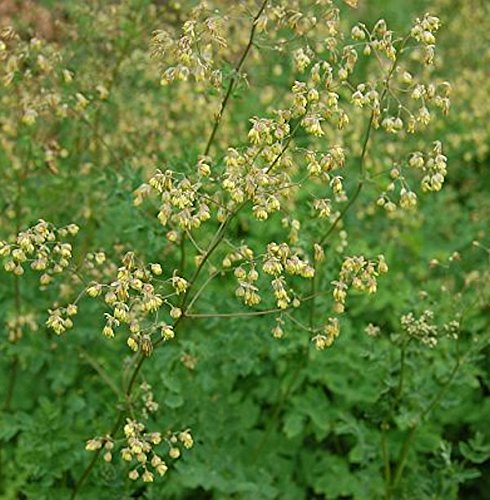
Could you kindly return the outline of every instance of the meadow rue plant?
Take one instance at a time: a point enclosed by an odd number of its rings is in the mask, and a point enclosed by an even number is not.
[[[477,390],[487,373],[480,363],[488,349],[489,249],[484,204],[463,221],[457,191],[451,183],[451,170],[474,158],[473,153],[456,154],[454,167],[449,152],[476,137],[446,128],[451,119],[453,75],[438,40],[446,21],[431,13],[419,14],[399,32],[385,19],[375,19],[354,0],[270,0],[162,2],[127,0],[112,3],[93,0],[62,7],[55,40],[37,38],[35,25],[0,28],[0,130],[3,177],[0,254],[6,276],[1,285],[0,307],[6,317],[2,367],[6,381],[0,438],[21,465],[18,475],[0,454],[0,493],[13,497],[66,498],[123,497],[174,498],[210,496],[254,498],[424,498],[430,496],[455,498],[463,484],[477,477],[490,452],[478,415],[471,420],[456,413],[458,405],[478,406],[463,389]],[[426,424],[447,399],[448,419],[466,426],[456,454],[444,418],[434,417],[431,436]],[[51,473],[24,456],[26,443],[39,440]],[[440,207],[451,224],[466,226],[459,244],[446,234]],[[33,400],[26,384],[37,377],[45,383]],[[450,1],[434,1],[437,12]],[[48,423],[36,436],[39,419]]]

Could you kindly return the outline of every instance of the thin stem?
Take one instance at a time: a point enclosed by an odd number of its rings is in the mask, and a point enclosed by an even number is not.
[[[360,179],[354,193],[346,206],[332,224],[324,235],[320,240],[320,245],[323,245],[339,223],[357,199],[364,185],[365,177],[365,159],[371,134],[373,127],[375,113],[373,109],[370,118],[365,135],[359,160],[359,165]],[[382,102],[389,90],[389,86],[391,78],[398,64],[399,57],[402,52],[408,37],[405,37],[395,59],[386,77],[383,90],[380,96],[380,103]]]
[[[134,370],[132,374],[126,390],[126,396],[129,400],[130,397],[136,381],[138,375],[146,358],[145,356],[141,355],[140,354],[138,361]]]
[[[292,393],[295,384],[298,380],[301,369],[305,366],[307,359],[307,352],[302,352],[303,355],[299,357],[295,368],[291,375],[290,382],[281,396],[274,409],[271,417],[268,423],[263,436],[261,440],[255,448],[252,462],[254,465],[261,455],[261,453],[268,441],[272,432],[274,425],[280,413],[289,397]]]
[[[359,160],[360,179],[356,188],[356,189],[350,198],[348,203],[332,223],[329,228],[319,241],[319,245],[323,246],[329,237],[333,232],[337,226],[356,201],[360,194],[364,184],[364,163],[372,128],[373,128],[374,112],[372,112],[368,124]],[[316,302],[313,298],[310,309],[310,317],[309,315],[310,328],[314,328],[314,320],[316,308]],[[316,264],[315,265],[315,273],[312,279],[311,288],[311,295],[315,294],[318,271]]]
[[[439,391],[429,404],[420,413],[414,424],[405,437],[399,456],[392,481],[388,486],[386,492],[386,500],[392,500],[394,494],[401,480],[408,456],[409,451],[417,430],[429,414],[437,405],[448,391],[460,368],[464,365],[465,361],[472,353],[474,349],[469,348],[463,356],[460,355],[460,343],[458,342],[456,346],[457,359],[446,381],[441,387]],[[478,299],[470,304],[464,309],[460,319],[460,329],[463,320],[471,309],[477,305]],[[484,326],[483,331],[487,330],[488,324]],[[481,345],[477,350],[483,349]],[[410,341],[406,343],[407,347]]]
[[[272,169],[278,162],[282,157],[288,148],[295,135],[301,124],[301,121],[304,116],[304,115],[298,119],[298,121],[294,127],[286,141],[283,146],[281,150],[270,165],[268,167],[265,173],[268,174]]]
[[[365,181],[365,161],[369,142],[373,127],[375,114],[374,109],[371,113],[365,134],[359,159],[359,171],[360,177],[356,188],[349,200],[347,204],[340,213],[334,220],[328,229],[319,241],[319,245],[323,246],[333,232],[357,200],[363,188]],[[402,51],[407,39],[407,37],[402,43],[401,47],[390,69],[386,78],[384,88],[379,98],[381,103],[389,89],[390,80],[397,66],[399,56]],[[313,328],[316,304],[314,299],[310,308],[310,327]],[[314,294],[316,289],[317,269],[315,265],[315,274],[312,279],[311,289],[311,293]]]
[[[388,489],[387,495],[387,499],[390,500],[393,498],[393,494],[396,490],[401,479],[403,471],[411,444],[413,440],[417,429],[417,425],[414,425],[407,434],[404,440],[399,456],[395,470],[393,480]]]
[[[16,355],[12,360],[9,373],[10,373],[7,389],[6,397],[5,399],[3,408],[6,412],[10,411],[11,403],[14,390],[15,386],[18,369],[18,358]]]
[[[314,326],[314,319],[316,307],[315,295],[316,291],[317,271],[316,261],[314,264],[314,269],[315,271],[313,276],[311,280],[310,294],[311,294],[313,298],[310,306],[309,315],[309,325],[311,330],[313,330]]]
[[[20,233],[21,225],[21,213],[22,209],[21,205],[22,191],[22,187],[24,179],[27,175],[27,170],[31,151],[29,151],[23,171],[17,175],[17,180],[15,204],[15,226],[16,234]],[[3,409],[8,412],[10,409],[18,374],[19,362],[17,354],[14,354],[11,364],[6,396]],[[16,318],[19,319],[22,312],[22,300],[20,286],[20,276],[15,275],[13,279],[14,297],[14,302]]]
[[[403,388],[405,374],[406,360],[406,351],[411,339],[403,344],[400,350],[400,373],[397,388],[395,394],[395,401],[399,401]]]
[[[7,387],[7,391],[3,407],[6,412],[10,410],[18,374],[19,362],[17,354],[14,354],[11,364],[9,374],[9,378]],[[17,318],[19,318],[21,314],[21,302],[20,281],[19,276],[15,275],[14,278],[14,297],[15,309]]]
[[[196,319],[215,318],[226,318],[243,317],[262,316],[276,313],[280,312],[284,312],[284,309],[277,308],[271,309],[259,311],[241,312],[219,313],[187,314],[186,312],[185,317],[190,318]]]
[[[458,359],[455,364],[447,380],[440,389],[437,394],[426,408],[422,411],[414,424],[405,437],[398,459],[388,497],[390,500],[393,494],[396,490],[401,480],[406,463],[409,451],[417,430],[427,416],[437,405],[444,396],[449,388],[463,362],[462,359]]]
[[[364,139],[360,157],[359,158],[359,163],[360,179],[354,192],[350,198],[348,203],[330,226],[324,235],[320,239],[319,244],[324,246],[324,244],[340,222],[353,205],[360,194],[364,184],[364,164],[367,152],[370,137],[373,126],[374,116],[374,112],[372,112],[369,120]]]
[[[98,373],[101,378],[115,394],[119,397],[122,395],[120,390],[107,373],[100,364],[87,353],[83,348],[79,348],[80,356]]]
[[[205,253],[203,249],[199,247],[199,246],[192,236],[191,232],[188,230],[186,230],[185,234],[186,234],[189,240],[200,255]]]
[[[265,0],[254,19],[250,35],[249,41],[235,69],[236,74],[231,79],[219,113],[216,118],[214,126],[206,147],[205,155],[208,154],[219,126],[224,110],[230,97],[238,74],[251,48],[256,28],[256,23],[266,6],[268,0]],[[190,293],[206,262],[223,239],[226,229],[229,223],[244,204],[242,204],[221,224],[209,247],[203,256],[192,278],[182,301],[181,308],[185,308]],[[131,375],[125,394],[127,399],[129,400],[137,378],[146,358],[141,354]],[[97,460],[100,450],[97,450],[94,456],[77,483],[73,491],[72,498],[75,499],[83,484],[89,476]],[[120,411],[113,429],[110,434],[112,435],[118,428],[122,420],[123,411]],[[174,324],[174,330],[184,317],[184,314],[176,320]],[[155,347],[161,343],[162,339],[155,343]]]
[[[208,277],[202,285],[195,294],[190,302],[187,307],[187,310],[190,310],[196,301],[207,286],[219,273],[220,272],[216,271],[209,275]],[[202,315],[191,315],[186,313],[186,317],[202,317]]]
[[[194,285],[203,267],[205,262],[216,248],[224,235],[224,231],[229,221],[234,215],[233,213],[227,220],[223,222],[218,230],[200,264],[196,270],[182,301],[182,307],[184,307],[191,289]],[[147,358],[140,354],[135,367],[132,373],[127,387],[125,393],[125,398],[129,401],[139,373],[144,363]],[[77,483],[71,498],[75,499],[82,485],[89,476],[96,462],[101,450],[97,450],[93,458],[85,470],[80,479]],[[123,414],[123,409],[118,414],[117,419],[109,435],[113,435],[117,430],[122,422]],[[174,330],[177,328],[184,316],[184,314],[176,320],[174,324]],[[155,348],[160,342],[160,341],[155,343]]]
[[[184,233],[181,238],[180,247],[180,255],[179,272],[181,275],[184,274],[185,267],[186,261],[186,255],[185,244],[186,234]]]
[[[77,496],[81,489],[81,488],[89,476],[92,471],[103,448],[101,448],[93,452],[94,454],[92,459],[85,470],[80,478],[77,482],[74,488],[73,492],[71,496],[71,500],[74,500]],[[113,436],[117,431],[122,423],[123,419],[123,413],[124,412],[120,411],[116,420],[111,430],[107,435]]]
[[[385,498],[388,500],[390,495],[391,475],[391,468],[390,463],[389,452],[387,444],[385,424],[383,421],[381,432],[381,447],[383,459],[384,466],[385,488],[386,493]]]
[[[286,317],[293,323],[301,329],[308,332],[312,332],[313,330],[311,327],[307,326],[300,321],[293,317],[292,314],[289,313],[285,313]],[[285,310],[280,310],[283,311]]]
[[[273,308],[265,310],[255,311],[242,311],[218,313],[191,313],[185,312],[184,316],[188,318],[213,318],[217,317],[226,318],[241,317],[254,316],[258,316],[280,312],[287,312],[288,310],[295,309],[294,305],[290,304],[287,308]],[[320,295],[320,293],[317,293],[313,295],[312,294],[299,298],[302,303],[312,300],[316,296]],[[194,302],[194,298],[193,298],[186,310],[189,311],[191,307]]]
[[[252,27],[249,36],[249,40],[241,57],[234,69],[234,73],[230,80],[223,100],[219,112],[216,116],[213,128],[209,137],[204,153],[204,155],[208,155],[212,145],[221,122],[224,111],[231,96],[234,87],[239,75],[239,73],[253,44],[255,34],[258,20],[262,14],[269,0],[264,0],[259,10],[253,19]]]

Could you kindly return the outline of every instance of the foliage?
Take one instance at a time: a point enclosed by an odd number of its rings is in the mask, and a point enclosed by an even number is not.
[[[46,2],[37,18],[8,12],[14,26],[0,30],[0,162],[2,177],[0,233],[2,338],[1,348],[0,487],[1,498],[460,498],[483,498],[490,485],[483,473],[490,461],[489,330],[490,270],[488,148],[489,6],[476,0],[389,1],[273,0],[154,2],[147,0]]]

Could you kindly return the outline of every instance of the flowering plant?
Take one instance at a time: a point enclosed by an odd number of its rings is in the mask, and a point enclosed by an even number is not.
[[[461,484],[476,478],[490,451],[484,429],[474,420],[466,420],[454,410],[459,403],[479,415],[465,391],[469,388],[488,405],[488,398],[477,392],[484,373],[481,362],[489,341],[484,315],[489,294],[487,232],[483,211],[472,214],[459,244],[442,232],[441,223],[460,223],[463,203],[450,183],[448,195],[443,188],[451,171],[445,139],[477,140],[467,133],[455,133],[450,111],[453,75],[439,59],[438,38],[443,23],[437,15],[423,14],[398,33],[385,19],[372,20],[354,0],[267,0],[176,2],[133,0],[111,3],[92,1],[65,6],[52,41],[39,38],[21,24],[0,30],[1,134],[4,175],[0,250],[5,276],[1,286],[6,336],[2,346],[5,394],[0,438],[16,457],[10,466],[3,453],[0,492],[13,496],[90,498],[99,494],[154,497],[200,495],[204,489],[219,497],[273,498],[340,497],[456,496]],[[452,423],[464,421],[472,435],[452,440],[444,418],[433,416],[446,403]],[[37,443],[45,459],[26,457],[26,443]],[[472,153],[455,151],[456,164],[473,159]],[[34,396],[28,386],[35,380],[44,381]],[[434,5],[443,12],[447,0]]]

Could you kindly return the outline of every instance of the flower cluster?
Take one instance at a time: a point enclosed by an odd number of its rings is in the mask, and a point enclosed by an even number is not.
[[[232,252],[226,254],[222,261],[222,265],[225,269],[229,268],[234,264],[240,263],[245,261],[253,265],[254,259],[254,252],[249,246],[245,245],[241,245]]]
[[[345,312],[345,304],[349,288],[370,294],[375,293],[377,289],[377,277],[381,274],[385,273],[389,270],[383,255],[379,255],[377,260],[368,260],[362,256],[358,256],[346,257],[343,262],[339,274],[338,279],[332,282],[334,286],[332,293],[334,301],[333,311],[339,315]],[[315,335],[312,339],[316,348],[322,350],[331,346],[340,333],[340,320],[336,317],[329,317],[319,333]],[[376,336],[380,329],[370,324],[366,330],[369,335]]]
[[[142,413],[143,417],[147,418],[149,413],[154,413],[159,409],[159,404],[155,401],[154,396],[151,385],[145,382],[140,385],[141,395],[141,399],[143,404],[143,408]]]
[[[292,305],[297,308],[300,303],[293,290],[287,290],[285,274],[292,276],[300,276],[304,278],[313,278],[315,269],[286,243],[270,243],[265,253],[261,256],[262,262],[262,272],[273,277],[271,284],[277,306],[281,309],[285,309]],[[252,306],[259,304],[262,299],[259,293],[259,289],[256,283],[260,277],[253,251],[248,246],[240,246],[234,252],[227,254],[223,260],[223,267],[228,268],[234,263],[240,263],[234,269],[234,275],[238,281],[238,286],[235,291],[236,296],[242,299],[245,305]]]
[[[164,438],[160,432],[145,432],[145,425],[132,419],[127,419],[124,428],[124,432],[127,445],[121,451],[121,455],[124,460],[130,462],[136,461],[137,465],[128,473],[130,479],[135,480],[141,477],[144,482],[153,482],[155,473],[151,472],[150,466],[158,475],[162,476],[167,472],[168,466],[161,456],[155,452],[154,447],[159,445],[164,439],[169,446],[168,455],[171,459],[178,459],[181,455],[181,451],[177,444],[181,443],[184,448],[188,449],[193,446],[193,439],[189,429],[176,434],[170,433]]]
[[[439,326],[434,321],[434,312],[431,310],[424,310],[418,318],[411,312],[402,316],[400,321],[402,329],[409,337],[415,339],[431,348],[436,347],[441,337],[444,336],[454,340],[458,340],[461,325],[459,319],[454,319]]]
[[[313,337],[312,340],[314,344],[316,349],[322,350],[331,346],[340,333],[340,324],[338,318],[333,317],[329,317],[321,332]]]
[[[191,230],[200,227],[202,223],[210,219],[210,209],[208,205],[199,194],[199,190],[201,186],[200,182],[194,183],[186,177],[179,180],[175,178],[176,174],[170,170],[163,171],[157,170],[156,172],[146,184],[141,185],[134,193],[134,203],[137,207],[154,190],[160,195],[161,205],[158,214],[158,219],[163,226],[172,224],[183,230]],[[198,165],[198,171],[206,175],[209,167],[204,161],[200,161]],[[173,230],[167,235],[171,242],[175,239]]]
[[[393,37],[393,32],[387,28],[386,22],[382,19],[377,22],[370,32],[364,24],[356,25],[352,31],[353,39],[364,45],[363,54],[367,56],[373,54],[386,56],[393,65],[389,75],[397,86],[389,86],[390,81],[380,82],[363,82],[352,89],[352,103],[358,107],[369,106],[373,111],[373,124],[376,128],[380,126],[389,134],[398,134],[405,130],[409,133],[414,133],[427,127],[431,120],[430,108],[432,104],[446,115],[449,109],[449,99],[450,85],[446,81],[439,83],[417,81],[412,72],[405,68],[399,60],[405,50],[409,48],[414,50],[413,60],[418,60],[417,50],[421,49],[423,53],[422,62],[426,65],[433,65],[435,34],[441,22],[434,16],[426,15],[422,20],[417,19],[409,36],[402,40],[398,40]],[[389,95],[388,106],[382,109],[381,100],[385,95]],[[410,45],[410,37],[417,45]]]
[[[189,14],[189,19],[183,23],[181,36],[177,37],[172,33],[163,29],[156,30],[153,34],[151,42],[151,53],[154,58],[160,61],[165,68],[161,76],[161,85],[167,85],[174,81],[187,81],[191,75],[198,82],[210,82],[214,87],[219,88],[222,80],[222,73],[216,66],[215,58],[227,44],[224,34],[225,18],[210,10],[204,2],[200,2]]]
[[[414,153],[409,161],[410,166],[421,170],[424,175],[421,181],[421,184],[423,191],[438,191],[442,188],[447,172],[447,157],[443,154],[441,142],[437,141],[434,145],[432,152],[424,157],[421,153]]]
[[[111,462],[113,458],[113,454],[112,451],[114,447],[114,442],[111,436],[107,435],[103,437],[98,437],[88,440],[86,443],[85,449],[88,451],[93,451],[104,450],[104,460],[107,462]]]
[[[9,318],[6,322],[7,337],[9,342],[16,343],[24,336],[24,332],[26,331],[36,332],[38,329],[38,325],[34,316],[32,313],[29,313]]]
[[[403,330],[408,336],[419,340],[424,344],[432,348],[436,346],[438,341],[437,337],[438,335],[438,327],[433,323],[434,315],[433,311],[429,310],[425,310],[419,317],[415,317],[413,313],[409,313],[401,317],[401,325]]]
[[[18,89],[17,101],[15,108],[21,115],[20,122],[27,127],[33,126],[40,117],[53,114],[61,118],[66,116],[68,111],[68,103],[60,91],[54,90],[58,84],[63,81],[61,54],[54,46],[36,37],[24,42],[12,27],[3,27],[0,31],[0,83],[6,87],[14,87]],[[11,116],[3,126],[8,135],[16,135],[15,121],[18,117]],[[46,91],[45,87],[52,90]]]
[[[309,262],[303,259],[285,243],[278,244],[276,243],[270,243],[263,258],[263,264],[262,268],[265,273],[273,277],[271,283],[275,300],[277,305],[280,309],[287,309],[291,303],[294,307],[299,305],[298,300],[294,295],[294,291],[287,289],[285,274],[292,276],[300,276],[307,279],[313,278],[315,274],[315,269]]]
[[[369,323],[364,330],[365,333],[370,337],[376,337],[380,335],[381,329],[380,327],[371,323]]]
[[[54,309],[49,309],[49,316],[46,322],[46,326],[52,330],[58,335],[60,335],[69,329],[73,327],[73,320],[70,318],[78,313],[78,307],[74,304],[70,304],[65,307],[58,307]]]
[[[333,171],[344,166],[345,164],[345,150],[339,145],[334,145],[325,153],[312,150],[307,151],[305,158],[307,162],[307,172],[313,177],[318,177],[325,182],[331,182],[331,187],[336,195],[340,190],[334,188],[334,184],[338,183],[338,181],[332,181],[330,174]]]
[[[72,245],[64,240],[67,236],[75,236],[79,230],[78,225],[72,224],[65,227],[58,228],[41,219],[37,224],[15,236],[13,241],[0,241],[0,257],[4,257],[4,269],[18,276],[23,274],[27,265],[35,271],[42,272],[40,279],[41,285],[47,285],[53,280],[53,276],[60,273],[69,266],[72,255]]]
[[[262,300],[259,294],[259,289],[255,284],[259,278],[254,251],[248,245],[241,245],[236,247],[233,251],[226,254],[222,260],[222,266],[225,271],[233,267],[233,273],[238,282],[238,286],[235,290],[235,295],[242,300],[245,305],[252,306],[259,304]]]
[[[367,260],[362,256],[355,256],[345,258],[342,264],[340,272],[337,280],[332,282],[334,286],[332,294],[335,302],[334,308],[337,313],[344,312],[348,289],[351,287],[355,290],[371,294],[376,292],[377,288],[377,275],[388,272],[388,267],[383,255],[379,255],[377,261]]]
[[[490,50],[475,50],[488,32],[488,6],[483,4],[475,4],[464,2],[459,5],[453,0],[437,0],[434,7],[445,18],[449,18],[455,6],[458,6],[458,15],[451,19],[451,23],[446,23],[438,38],[445,47],[445,57],[447,61],[464,61],[456,72],[452,64],[445,65],[438,70],[445,76],[450,75],[453,88],[452,97],[454,111],[442,122],[437,124],[440,131],[445,133],[447,143],[451,145],[452,157],[460,159],[469,165],[475,162],[483,162],[489,156],[490,146],[488,139],[490,131],[490,104],[486,96],[490,95],[490,81],[487,77],[490,60]],[[479,127],[474,127],[473,123],[478,123]],[[458,39],[458,43],[452,42]]]
[[[144,424],[127,418],[124,428],[124,433],[126,440],[127,446],[121,450],[121,455],[124,460],[130,462],[136,459],[138,465],[129,472],[130,479],[136,480],[140,475],[140,468],[143,471],[141,476],[144,482],[152,482],[154,478],[154,474],[149,469],[150,465],[161,477],[165,474],[168,468],[165,462],[158,454],[154,452],[153,447],[161,443],[162,439],[161,433],[157,432],[146,433]]]
[[[418,42],[422,44],[424,51],[424,62],[427,64],[432,64],[434,59],[435,44],[436,42],[435,34],[439,29],[441,25],[440,19],[437,17],[426,13],[423,18],[417,18],[410,32],[410,36],[414,38]]]
[[[411,153],[406,163],[407,169],[402,163],[392,168],[390,172],[391,180],[386,189],[379,196],[377,200],[377,205],[384,208],[389,213],[395,212],[398,207],[405,209],[412,209],[416,207],[418,202],[417,194],[410,188],[410,181],[408,177],[408,172],[416,172],[421,174],[420,186],[423,192],[436,192],[441,190],[447,174],[447,158],[443,153],[441,141],[436,141],[432,149],[428,154],[418,151]]]
[[[291,30],[292,33],[298,37],[306,37],[317,30],[321,30],[321,34],[325,37],[325,42],[329,50],[334,50],[337,44],[340,25],[339,9],[329,0],[322,0],[309,5],[289,2],[285,0],[281,0],[272,4],[270,9],[267,9],[263,16],[258,20],[265,26],[274,26],[282,48],[286,43],[280,36],[281,30],[286,29]],[[295,53],[295,57],[300,59],[302,56]]]
[[[124,324],[128,326],[130,334],[127,340],[128,346],[135,351],[141,350],[148,357],[153,351],[152,333],[159,330],[165,340],[173,338],[173,330],[171,326],[157,321],[153,317],[166,301],[166,297],[156,292],[153,280],[158,276],[162,275],[163,271],[160,264],[154,263],[148,266],[138,265],[134,252],[128,252],[124,257],[117,273],[117,279],[110,284],[92,283],[85,291],[91,297],[97,297],[103,294],[104,302],[111,307],[113,313],[106,313],[106,324],[103,329],[103,334],[111,339],[115,334],[115,329]],[[175,275],[167,281],[173,286],[176,294],[182,293],[186,288],[186,280]],[[174,317],[178,316],[177,308],[172,307],[170,314]]]

